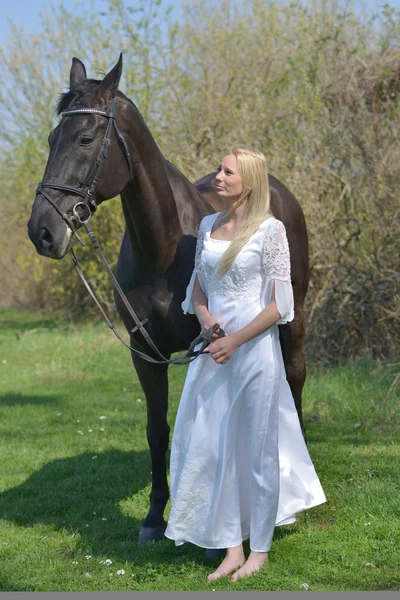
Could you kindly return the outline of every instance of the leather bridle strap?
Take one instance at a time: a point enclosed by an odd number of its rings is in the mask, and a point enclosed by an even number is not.
[[[84,226],[93,246],[112,281],[114,286],[135,324],[131,332],[139,331],[149,346],[159,358],[155,359],[131,346],[126,343],[122,338],[115,327],[107,316],[83,274],[72,248],[70,252],[73,262],[79,276],[103,315],[109,327],[120,341],[126,347],[146,361],[158,364],[187,364],[191,362],[198,356],[204,353],[207,347],[213,340],[213,334],[216,334],[218,338],[225,336],[225,333],[218,323],[214,324],[210,329],[200,333],[191,343],[187,353],[174,359],[167,359],[159,350],[144,327],[147,319],[141,321],[131,306],[110,267],[102,251],[95,235],[88,221],[81,221]],[[194,347],[202,341],[202,346],[198,351],[194,351]]]
[[[218,337],[223,337],[225,334],[217,323],[207,330],[200,333],[191,343],[187,352],[183,355],[172,359],[161,358],[156,359],[137,349],[126,343],[116,328],[108,317],[86,279],[81,269],[77,259],[71,248],[70,252],[74,265],[80,278],[97,306],[101,312],[108,326],[113,332],[117,338],[124,346],[147,362],[155,364],[166,364],[187,365],[200,355],[205,353],[206,348],[213,341],[213,334],[217,334]],[[145,319],[140,323],[140,327],[135,327],[132,331],[138,330],[142,333],[147,332],[142,326],[148,321]],[[199,343],[202,344],[198,351],[194,351],[194,347]],[[157,354],[161,354],[156,347]]]
[[[67,214],[62,212],[59,208],[56,203],[42,188],[42,183],[39,183],[36,191],[36,195],[41,194],[52,206],[61,217],[64,221],[82,246],[85,246],[85,244],[80,237],[77,232],[75,226],[69,218]],[[63,186],[57,186],[55,187],[49,184],[46,187],[59,190],[63,190]]]
[[[115,103],[114,97],[111,102],[111,111],[109,112],[93,108],[84,108],[70,109],[62,112],[62,117],[89,114],[102,116],[108,119],[106,130],[103,139],[99,154],[95,163],[87,176],[85,181],[81,187],[76,187],[64,185],[54,182],[44,180],[38,184],[36,195],[40,194],[44,196],[56,210],[71,229],[75,236],[75,230],[67,216],[60,211],[53,200],[44,192],[44,188],[57,190],[62,192],[80,196],[82,200],[81,204],[85,205],[90,214],[94,214],[97,208],[97,204],[94,197],[95,188],[98,182],[98,178],[108,154],[108,149],[111,143],[111,131],[114,129],[117,141],[126,160],[129,171],[129,181],[132,180],[133,172],[130,154],[128,147],[116,124]]]
[[[77,234],[75,225],[67,214],[62,212],[54,201],[45,190],[52,189],[62,192],[79,196],[82,200],[76,203],[73,209],[73,218],[84,226],[93,245],[124,304],[135,324],[132,333],[139,331],[148,345],[158,358],[156,359],[126,344],[104,311],[83,274],[72,248],[70,252],[75,267],[83,283],[102,313],[108,325],[122,344],[146,361],[158,364],[187,364],[203,353],[209,344],[215,339],[214,334],[222,338],[225,334],[217,322],[208,330],[202,333],[191,343],[188,351],[185,355],[172,359],[167,359],[158,349],[144,327],[147,319],[140,321],[127,299],[107,262],[98,243],[94,233],[89,224],[89,220],[97,208],[94,194],[100,172],[107,157],[109,147],[111,143],[111,131],[114,127],[116,138],[127,162],[129,170],[129,181],[131,181],[133,173],[131,158],[128,147],[116,124],[114,97],[111,102],[111,113],[93,108],[84,108],[70,109],[62,112],[62,117],[87,114],[99,115],[108,119],[107,125],[99,154],[82,187],[74,187],[47,181],[40,182],[37,188],[36,195],[40,194],[50,203],[82,245],[85,245]],[[201,341],[201,348],[195,352],[194,347]]]

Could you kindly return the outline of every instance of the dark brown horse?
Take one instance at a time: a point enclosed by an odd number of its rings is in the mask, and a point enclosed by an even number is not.
[[[29,236],[40,255],[61,259],[70,248],[73,238],[71,231],[79,226],[72,209],[80,201],[93,212],[98,204],[120,194],[126,225],[116,271],[117,278],[132,307],[141,319],[147,319],[146,329],[162,353],[168,357],[173,353],[186,349],[199,332],[199,325],[195,316],[182,314],[181,306],[193,267],[197,231],[202,217],[223,208],[213,185],[214,173],[206,176],[194,185],[163,156],[135,105],[118,90],[122,67],[122,55],[119,61],[102,81],[87,79],[85,67],[79,59],[73,58],[70,74],[70,90],[61,96],[57,109],[62,118],[49,137],[50,152],[43,180],[38,189],[28,226]],[[302,349],[305,330],[303,308],[309,278],[307,233],[303,212],[293,195],[277,180],[270,176],[272,212],[285,224],[291,252],[291,270],[295,301],[295,318],[293,322],[280,328],[282,349],[288,380],[293,393],[301,424],[301,395],[305,377],[305,366]],[[142,525],[139,541],[161,539],[165,528],[164,511],[169,494],[166,472],[166,456],[169,442],[167,366],[150,364],[133,353],[132,358],[147,401],[147,436],[152,460],[152,485],[149,511]],[[118,310],[129,334],[131,346],[147,353],[151,351],[138,333],[132,333],[133,321],[120,299],[116,296]]]

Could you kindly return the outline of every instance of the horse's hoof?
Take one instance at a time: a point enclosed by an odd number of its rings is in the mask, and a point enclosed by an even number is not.
[[[225,549],[206,549],[205,553],[205,557],[208,559],[212,559],[221,557],[221,556],[225,555],[226,551]]]
[[[141,527],[138,539],[139,543],[144,543],[152,541],[160,541],[164,539],[164,533],[166,529],[166,523],[156,527]]]

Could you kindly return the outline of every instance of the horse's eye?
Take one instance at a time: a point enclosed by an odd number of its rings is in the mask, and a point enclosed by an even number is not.
[[[92,138],[87,137],[83,137],[80,142],[81,145],[83,146],[87,146],[91,145],[92,141],[93,141]]]

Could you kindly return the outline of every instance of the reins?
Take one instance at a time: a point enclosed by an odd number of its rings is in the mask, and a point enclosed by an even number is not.
[[[100,171],[106,159],[111,141],[111,132],[113,127],[118,143],[128,164],[129,172],[129,182],[132,178],[132,165],[129,151],[126,143],[117,126],[116,121],[114,99],[112,99],[110,113],[97,109],[86,108],[63,111],[62,116],[66,116],[86,114],[94,114],[106,117],[108,121],[106,130],[98,157],[81,188],[63,185],[53,182],[42,181],[38,184],[36,195],[41,194],[52,206],[61,217],[81,244],[86,246],[77,233],[76,228],[68,215],[60,210],[56,203],[44,190],[52,189],[80,196],[83,199],[75,204],[72,211],[74,219],[83,225],[93,246],[96,251],[114,286],[135,324],[130,333],[140,332],[146,342],[158,358],[154,358],[125,342],[107,315],[90,286],[82,271],[73,249],[69,251],[74,265],[80,278],[105,319],[108,326],[123,345],[147,362],[158,364],[172,364],[183,365],[188,364],[200,355],[205,353],[206,348],[213,340],[213,335],[216,334],[218,338],[223,337],[225,333],[217,322],[207,330],[200,333],[191,343],[186,353],[173,359],[166,358],[159,350],[144,327],[147,319],[141,321],[130,304],[111,269],[107,262],[89,222],[97,207],[94,194]],[[198,343],[202,343],[200,349],[194,352],[194,348]]]

